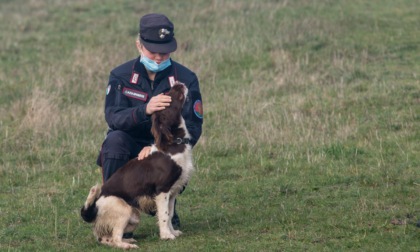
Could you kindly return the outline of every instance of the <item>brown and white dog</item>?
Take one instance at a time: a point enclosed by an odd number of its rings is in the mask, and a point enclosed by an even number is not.
[[[191,145],[189,143],[190,136],[181,113],[188,91],[185,85],[177,82],[167,94],[172,98],[170,106],[164,110],[152,114],[152,133],[155,139],[155,143],[149,156],[143,160],[133,159],[114,173],[101,187],[96,185],[91,188],[86,201],[81,210],[81,216],[85,221],[94,223],[93,231],[97,240],[103,244],[124,249],[139,248],[134,243],[135,239],[122,239],[123,233],[134,231],[139,222],[140,211],[148,211],[152,208],[156,207],[161,239],[174,239],[183,232],[174,229],[171,222],[174,211],[174,205],[176,197],[189,180],[194,169],[193,165]]]

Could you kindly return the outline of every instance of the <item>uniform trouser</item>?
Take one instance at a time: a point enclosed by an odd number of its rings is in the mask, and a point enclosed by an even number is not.
[[[119,168],[126,164],[129,160],[138,156],[138,154],[145,145],[135,141],[130,135],[124,132],[119,130],[115,130],[108,133],[106,138],[103,143],[97,162],[98,165],[102,167],[103,182],[107,181]]]

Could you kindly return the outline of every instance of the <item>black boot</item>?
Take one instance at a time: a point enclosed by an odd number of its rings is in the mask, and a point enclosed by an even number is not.
[[[179,217],[177,213],[175,207],[176,209],[176,201],[175,199],[174,208],[174,214],[171,221],[174,229],[177,230],[179,230],[181,226]]]
[[[181,226],[179,217],[176,212],[177,211],[174,211],[174,215],[171,221],[174,229],[177,230],[179,230]]]
[[[130,233],[124,233],[122,237],[124,239],[130,239],[134,237],[134,236],[133,232],[128,232]]]

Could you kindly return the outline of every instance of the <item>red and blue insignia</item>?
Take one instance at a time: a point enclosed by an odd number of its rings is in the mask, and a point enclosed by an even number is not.
[[[203,112],[202,101],[200,100],[196,100],[194,103],[193,107],[194,113],[198,118],[203,119]]]

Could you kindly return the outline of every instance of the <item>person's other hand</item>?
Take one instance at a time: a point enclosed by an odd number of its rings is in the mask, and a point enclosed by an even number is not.
[[[170,105],[171,99],[171,97],[163,94],[159,94],[159,95],[152,97],[146,107],[146,114],[149,115],[153,114],[154,112],[163,110]]]
[[[143,148],[138,155],[138,160],[141,160],[145,158],[150,155],[151,150],[151,146],[147,146]]]

